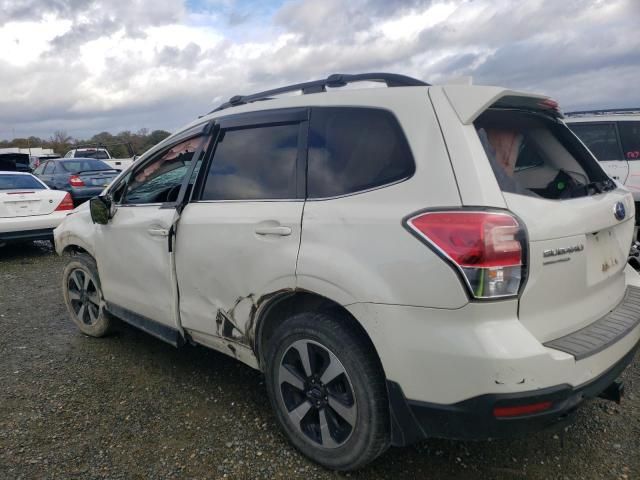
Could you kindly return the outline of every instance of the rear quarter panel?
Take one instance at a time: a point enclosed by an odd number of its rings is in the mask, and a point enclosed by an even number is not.
[[[389,186],[338,198],[307,201],[304,208],[302,235],[297,272],[297,287],[324,295],[344,305],[359,302],[369,302],[429,306],[437,308],[458,308],[468,302],[464,289],[453,270],[438,256],[409,233],[402,225],[403,218],[420,209],[438,207],[456,207],[460,205],[460,199],[451,167],[438,125],[430,105],[426,89],[400,89],[392,96],[374,96],[367,98],[364,105],[388,109],[394,113],[404,131],[416,163],[416,172],[410,179]]]

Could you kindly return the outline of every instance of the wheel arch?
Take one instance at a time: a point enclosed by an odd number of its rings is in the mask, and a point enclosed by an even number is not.
[[[341,304],[332,299],[314,292],[305,290],[294,290],[283,292],[268,299],[256,313],[254,350],[261,369],[264,371],[266,346],[273,333],[282,322],[296,314],[304,312],[321,311],[328,312],[348,325],[362,335],[377,358],[380,369],[386,376],[379,354],[371,337],[358,319]]]
[[[63,249],[61,254],[66,255],[85,254],[90,256],[95,259],[94,255],[85,248],[82,246],[75,244],[67,244]]]
[[[69,232],[64,232],[59,236],[55,237],[56,250],[60,255],[78,253],[86,253],[95,259],[96,258],[93,247],[89,242],[83,240],[80,236],[72,234]]]

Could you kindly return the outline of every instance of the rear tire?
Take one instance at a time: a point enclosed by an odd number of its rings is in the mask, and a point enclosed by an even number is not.
[[[348,323],[325,313],[306,312],[295,315],[282,323],[274,332],[267,346],[265,373],[268,393],[280,425],[295,447],[312,460],[330,469],[346,471],[359,468],[373,460],[388,448],[390,443],[388,402],[384,375],[377,356],[368,342],[359,331]]]
[[[106,312],[97,267],[95,261],[91,256],[84,254],[78,254],[72,256],[67,263],[63,271],[62,287],[64,300],[71,318],[82,333],[95,337],[101,337],[109,333],[113,325],[113,318]]]

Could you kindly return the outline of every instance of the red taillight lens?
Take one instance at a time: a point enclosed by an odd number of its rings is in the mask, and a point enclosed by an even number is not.
[[[85,184],[81,178],[79,176],[75,175],[71,175],[69,178],[69,182],[71,186],[77,187],[81,187],[86,185]]]
[[[552,405],[552,401],[545,401],[531,404],[514,406],[496,407],[492,410],[495,417],[514,417],[535,414],[550,409]]]
[[[55,210],[56,211],[73,210],[74,206],[72,198],[70,194],[68,193],[67,192],[65,196]]]
[[[516,295],[521,282],[523,262],[523,253],[520,239],[523,235],[523,231],[517,220],[512,215],[505,213],[470,211],[450,211],[448,212],[429,212],[418,215],[408,220],[407,224],[416,233],[448,258],[463,275],[473,295],[480,298]]]

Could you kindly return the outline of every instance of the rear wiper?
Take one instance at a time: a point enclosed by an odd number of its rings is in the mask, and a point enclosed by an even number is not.
[[[608,178],[602,181],[595,181],[584,185],[584,187],[587,191],[588,195],[599,194],[604,192],[613,190],[617,187],[614,181]],[[592,191],[596,191],[593,194]]]
[[[567,187],[564,191],[561,192],[560,198],[574,198],[582,196],[589,196],[603,193],[615,189],[616,185],[611,179],[607,179],[602,181],[597,181],[586,183],[576,183]]]

